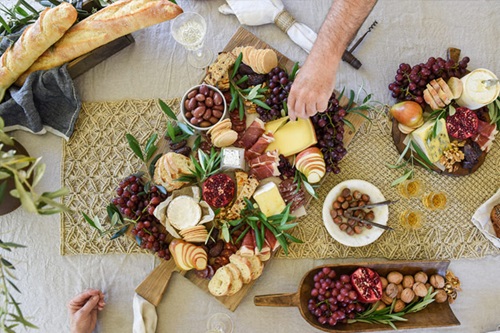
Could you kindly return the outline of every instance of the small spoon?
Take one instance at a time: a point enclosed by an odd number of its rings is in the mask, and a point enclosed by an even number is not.
[[[494,86],[500,82],[500,80],[498,79],[489,79],[487,80],[483,80],[482,83],[486,86],[484,87],[489,88],[493,86]]]

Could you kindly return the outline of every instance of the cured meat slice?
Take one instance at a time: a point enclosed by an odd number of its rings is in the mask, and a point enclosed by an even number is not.
[[[267,152],[249,161],[249,164],[248,162],[250,168],[254,168],[261,165],[268,163],[279,163],[279,156],[277,150],[275,150],[271,152]]]
[[[266,244],[267,244],[271,251],[273,251],[277,249],[280,245],[273,233],[270,230],[266,229],[265,232],[265,236],[264,234]]]
[[[274,141],[274,137],[273,137],[272,133],[268,133],[261,135],[257,140],[252,146],[251,148],[246,150],[245,153],[245,159],[248,161],[253,159],[259,156],[264,153],[269,144]]]
[[[251,256],[255,254],[256,244],[255,238],[255,234],[253,229],[250,229],[244,237],[242,241],[242,244],[240,248],[240,254],[243,256]]]
[[[487,122],[479,120],[478,127],[478,133],[483,136],[493,139],[498,132],[496,124],[491,124]]]
[[[492,143],[493,143],[493,139],[490,138],[482,135],[483,134],[477,134],[473,139],[480,147],[482,151],[484,151],[488,152],[491,147]]]
[[[264,133],[265,131],[265,125],[263,121],[258,118],[256,118],[247,129],[244,133],[239,142],[240,145],[246,149],[250,149]]]
[[[279,176],[280,172],[277,166],[277,163],[272,162],[270,163],[266,163],[262,164],[250,169],[250,174],[254,175],[257,179],[261,180],[270,177],[275,176]]]

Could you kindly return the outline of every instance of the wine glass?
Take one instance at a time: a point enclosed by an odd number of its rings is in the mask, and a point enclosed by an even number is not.
[[[205,47],[204,46],[204,41],[207,29],[207,24],[204,18],[199,14],[192,12],[184,12],[175,18],[172,23],[171,32],[174,39],[185,48],[190,51],[187,58],[190,65],[196,68],[204,68],[211,64],[213,60],[213,52]]]
[[[221,313],[216,313],[209,318],[207,324],[207,329],[206,333],[232,333],[233,329],[233,323],[231,318],[227,314]]]

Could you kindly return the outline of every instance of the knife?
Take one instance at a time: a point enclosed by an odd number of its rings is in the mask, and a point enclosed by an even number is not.
[[[346,216],[346,218],[351,219],[368,224],[369,224],[375,227],[381,228],[381,229],[393,231],[393,228],[389,227],[389,226],[366,220],[352,216]]]
[[[352,207],[345,210],[346,211],[350,211],[362,209],[367,208],[372,208],[378,206],[388,205],[393,204],[399,201],[399,200],[392,201],[390,200],[386,200],[386,201],[370,204],[363,206]]]

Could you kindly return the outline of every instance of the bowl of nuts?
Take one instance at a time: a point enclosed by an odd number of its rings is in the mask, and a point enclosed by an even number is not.
[[[372,184],[364,180],[352,179],[337,184],[328,194],[324,201],[322,214],[325,227],[330,235],[340,243],[349,246],[356,247],[368,245],[378,239],[385,230],[362,221],[369,221],[383,225],[387,225],[389,211],[387,205],[376,206],[371,208],[363,208],[364,206],[385,201],[384,197],[380,190]]]
[[[225,98],[220,90],[213,86],[205,84],[200,84],[189,89],[184,95],[181,101],[181,117],[188,125],[197,130],[206,131],[211,128],[225,117],[227,110],[227,106]]]

